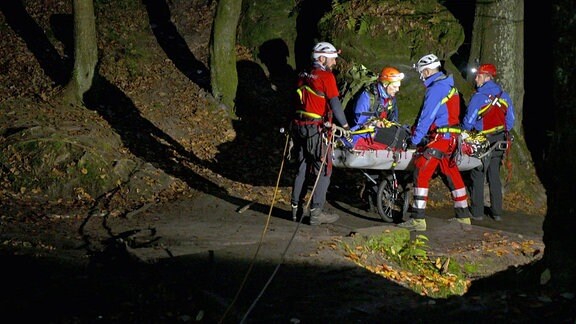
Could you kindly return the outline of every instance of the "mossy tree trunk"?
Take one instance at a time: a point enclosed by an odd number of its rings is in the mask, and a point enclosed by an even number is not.
[[[74,66],[71,80],[67,85],[63,93],[65,102],[72,105],[81,104],[83,100],[83,95],[91,88],[97,61],[97,42],[93,0],[73,0],[74,20]]]
[[[236,32],[242,5],[242,0],[222,0],[218,1],[216,13],[214,20],[210,44],[210,65],[212,85],[212,92],[213,96],[226,106],[230,110],[231,115],[235,115],[235,100],[238,83],[238,76],[236,68]]]

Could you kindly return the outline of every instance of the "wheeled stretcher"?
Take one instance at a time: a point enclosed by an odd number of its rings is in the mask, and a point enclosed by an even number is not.
[[[415,157],[419,154],[415,149],[397,150],[357,150],[335,145],[332,154],[332,162],[334,167],[360,169],[369,181],[378,187],[376,201],[371,203],[384,222],[394,222],[407,216],[411,197],[412,177]],[[460,171],[467,171],[482,165],[482,156],[473,156],[465,154],[460,154],[454,157]]]

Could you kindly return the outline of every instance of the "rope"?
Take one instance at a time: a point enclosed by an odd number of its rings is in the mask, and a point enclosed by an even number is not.
[[[284,262],[287,252],[292,243],[301,224],[303,218],[302,216],[296,227],[281,256],[280,262],[278,263],[273,272],[258,295],[249,308],[246,312],[240,323],[245,323],[246,319],[262,296],[276,275],[280,267]],[[304,209],[308,208],[310,204],[312,196],[315,190],[327,158],[331,147],[333,150],[334,140],[333,132],[329,132],[329,136],[327,140],[328,144],[328,148],[322,161],[320,168],[310,195],[305,205]],[[278,187],[277,184],[276,191]],[[280,174],[279,177],[280,180]]]
[[[264,238],[270,222],[271,216],[276,198],[281,177],[284,165],[284,157],[286,156],[289,142],[289,136],[286,136],[286,141],[282,157],[282,161],[279,172],[274,193],[270,207],[265,226],[262,232],[261,237],[259,242],[255,253],[247,271],[242,281],[240,286],[231,303],[226,310],[218,323],[222,323],[233,306],[237,302],[238,298],[246,283],[251,272],[252,272],[255,262],[263,243]]]

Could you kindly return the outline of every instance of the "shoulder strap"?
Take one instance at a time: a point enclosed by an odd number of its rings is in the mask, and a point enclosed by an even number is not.
[[[502,99],[501,100],[502,90],[498,95],[494,96],[488,95],[488,96],[491,100],[489,104],[479,110],[477,119],[479,120],[483,118],[494,106],[498,106],[499,107],[505,112],[506,112],[508,105],[506,101]]]
[[[376,84],[372,83],[374,84],[369,85],[370,101],[370,111],[374,113],[379,113],[378,109],[380,104],[380,95]]]

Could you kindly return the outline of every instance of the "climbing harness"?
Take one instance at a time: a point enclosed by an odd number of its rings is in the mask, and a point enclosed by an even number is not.
[[[505,100],[501,98],[502,92],[499,93],[499,94],[495,96],[491,95],[488,95],[489,99],[491,99],[490,103],[480,109],[478,112],[477,120],[479,120],[483,118],[494,106],[498,107],[504,111],[505,113],[508,107],[508,103]]]

